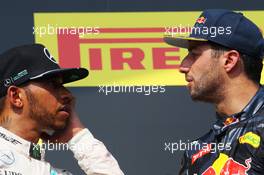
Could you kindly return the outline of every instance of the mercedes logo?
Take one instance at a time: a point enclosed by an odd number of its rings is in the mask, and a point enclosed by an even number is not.
[[[49,52],[47,48],[44,48],[44,53],[47,58],[54,63],[56,63],[57,64],[56,60],[54,58]]]
[[[5,79],[4,81],[4,85],[5,87],[9,87],[12,83],[11,79]]]

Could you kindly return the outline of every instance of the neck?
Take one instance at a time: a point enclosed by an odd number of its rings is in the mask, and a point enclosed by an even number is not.
[[[220,114],[227,115],[231,115],[242,111],[243,109],[249,102],[256,93],[258,90],[260,86],[250,81],[246,83],[245,82],[241,83],[241,82],[234,85],[223,91],[224,97],[219,103],[215,104],[216,108],[216,111]],[[244,84],[244,86],[241,86],[241,84]]]
[[[21,116],[7,115],[2,115],[0,118],[1,118],[4,116],[9,116],[4,118],[8,118],[8,123],[1,123],[0,126],[1,126],[6,129],[18,136],[30,142],[37,143],[40,137],[40,133],[39,128],[36,122],[32,120],[28,120]]]

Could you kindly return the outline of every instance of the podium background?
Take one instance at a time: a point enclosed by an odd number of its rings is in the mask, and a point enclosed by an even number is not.
[[[164,150],[165,147],[164,142],[179,142],[179,140],[192,140],[208,131],[214,119],[215,112],[212,105],[201,103],[194,103],[190,98],[186,87],[166,87],[166,92],[162,94],[155,94],[148,96],[141,94],[131,94],[127,93],[112,94],[107,96],[98,92],[99,87],[69,88],[77,98],[77,109],[81,119],[94,135],[97,138],[104,142],[105,144],[118,161],[122,169],[126,175],[174,175],[178,173],[180,159],[183,153],[182,151],[178,151],[173,154]],[[235,10],[264,10],[264,1],[253,0],[249,1],[244,0],[238,1],[223,0],[219,1],[206,0],[202,1],[194,0],[152,0],[143,0],[139,1],[131,0],[89,0],[85,1],[77,0],[59,0],[55,1],[51,0],[41,1],[32,0],[24,1],[10,1],[1,1],[0,12],[0,19],[1,23],[0,36],[0,50],[1,52],[11,47],[34,42],[34,36],[32,35],[33,19],[33,12],[124,12],[147,11],[201,11],[207,8],[223,8]],[[80,175],[84,174],[80,169],[73,157],[71,152],[60,151],[56,152],[52,151],[47,153],[46,159],[51,162],[54,166],[70,170],[73,174]]]

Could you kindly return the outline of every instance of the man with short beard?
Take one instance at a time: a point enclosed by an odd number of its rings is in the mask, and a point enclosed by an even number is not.
[[[63,84],[79,80],[88,76],[88,70],[83,68],[60,68],[53,57],[43,45],[39,44],[33,44],[31,45],[25,45],[13,48],[0,55],[0,144],[0,174],[39,175],[66,175],[71,173],[65,170],[54,168],[49,163],[44,160],[44,153],[42,149],[41,140],[54,144],[63,143],[73,152],[82,170],[88,175],[123,175],[116,160],[108,151],[102,142],[94,138],[88,129],[84,127],[75,111],[75,100],[72,94],[63,85]]]
[[[182,62],[179,69],[181,73],[185,74],[185,78],[188,83],[187,87],[193,100],[208,102],[214,104],[216,111],[216,116],[217,120],[212,126],[209,132],[191,143],[196,146],[186,150],[182,160],[180,174],[216,175],[237,174],[241,175],[250,174],[260,175],[264,173],[264,90],[260,83],[262,67],[263,67],[262,61],[264,53],[264,40],[259,28],[251,21],[242,14],[227,10],[215,9],[213,10],[205,10],[196,21],[191,33],[188,37],[183,37],[165,36],[164,41],[171,45],[188,49],[188,54]],[[212,35],[208,32],[201,32],[204,30],[210,31],[210,27],[216,29],[217,33]]]

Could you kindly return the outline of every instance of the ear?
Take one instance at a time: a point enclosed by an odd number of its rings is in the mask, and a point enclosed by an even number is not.
[[[231,50],[229,51],[225,53],[224,53],[223,57],[224,55],[224,68],[226,72],[229,72],[234,69],[235,66],[239,64],[240,56],[239,52],[235,50]]]
[[[23,103],[23,96],[21,88],[14,86],[10,86],[7,91],[7,96],[9,100],[11,106],[17,107],[18,108],[22,108],[24,104]]]

